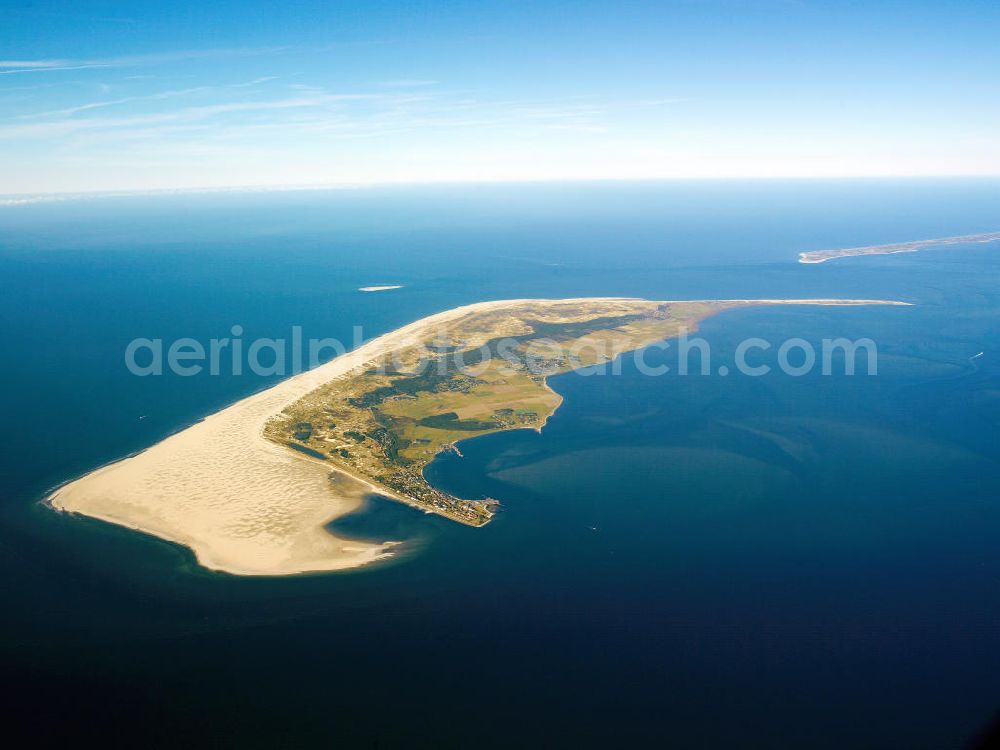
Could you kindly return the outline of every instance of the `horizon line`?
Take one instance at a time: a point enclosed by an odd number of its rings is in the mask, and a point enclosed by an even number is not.
[[[73,191],[44,191],[24,193],[0,193],[0,207],[63,201],[126,197],[189,195],[225,193],[249,193],[326,191],[461,185],[477,186],[482,185],[620,183],[745,182],[810,181],[842,182],[847,181],[909,181],[960,180],[979,181],[1000,180],[1000,174],[959,173],[955,174],[876,174],[844,175],[765,175],[630,177],[554,177],[485,179],[450,179],[320,183],[289,183],[148,188],[131,188]]]

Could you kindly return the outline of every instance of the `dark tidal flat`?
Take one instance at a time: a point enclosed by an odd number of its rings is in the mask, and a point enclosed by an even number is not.
[[[0,208],[0,371],[5,439],[0,461],[0,632],[7,727],[30,727],[39,740],[154,730],[151,745],[176,746],[191,737],[217,737],[245,747],[665,746],[681,748],[961,748],[1000,711],[1000,325],[1000,244],[799,265],[798,252],[997,231],[1000,183],[985,181],[871,181],[513,186],[102,199]],[[711,346],[711,374],[645,376],[627,356],[617,376],[560,375],[549,382],[566,400],[541,433],[519,430],[468,440],[427,467],[437,487],[467,498],[498,497],[504,507],[493,523],[476,530],[375,498],[334,525],[345,537],[406,540],[398,560],[346,574],[244,579],[205,571],[181,548],[94,521],[59,516],[38,504],[51,487],[144,447],[276,379],[256,376],[134,377],[123,366],[124,347],[136,336],[209,340],[242,325],[245,339],[286,336],[295,324],[308,336],[352,339],[355,324],[370,338],[440,310],[485,299],[636,295],[653,299],[852,297],[906,300],[913,308],[760,308],[731,311],[705,321],[699,333]],[[812,341],[838,337],[874,339],[879,349],[878,375],[719,375],[746,337]],[[403,289],[365,295],[356,289],[388,278]],[[673,364],[673,350],[650,349],[646,362]],[[776,345],[755,360],[776,366]]]

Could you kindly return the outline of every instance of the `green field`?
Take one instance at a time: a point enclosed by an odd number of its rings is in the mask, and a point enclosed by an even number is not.
[[[617,355],[678,334],[683,329],[694,329],[700,319],[727,306],[716,302],[660,303],[641,300],[587,300],[574,302],[518,303],[504,309],[466,316],[428,336],[427,340],[392,353],[391,361],[371,362],[354,374],[319,387],[269,422],[265,434],[272,440],[384,488],[387,495],[465,523],[480,525],[492,517],[493,502],[460,500],[434,489],[423,478],[422,469],[440,452],[454,447],[458,441],[500,430],[541,427],[562,401],[545,383],[546,376],[582,367],[607,365]]]

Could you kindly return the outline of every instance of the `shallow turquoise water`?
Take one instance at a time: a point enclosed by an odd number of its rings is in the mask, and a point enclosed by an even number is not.
[[[210,727],[245,744],[504,745],[526,736],[537,743],[665,743],[678,747],[959,747],[1000,708],[1000,573],[997,447],[1000,258],[996,245],[801,266],[796,252],[994,230],[1000,223],[998,183],[837,183],[536,186],[118,199],[17,207],[0,211],[0,369],[6,387],[0,409],[8,429],[0,462],[0,575],[7,604],[0,631],[6,681],[16,689],[8,721],[33,720],[39,734],[86,733],[113,722],[125,731],[155,722],[164,743]],[[123,366],[123,349],[133,337],[225,336],[234,323],[253,336],[283,336],[299,324],[307,335],[349,338],[355,324],[371,337],[438,310],[493,297],[631,295],[665,299],[744,297],[893,297],[917,303],[913,308],[740,310],[708,320],[699,334],[712,344],[713,374],[745,337],[871,337],[880,350],[878,376],[642,376],[626,357],[620,376],[552,378],[566,402],[541,434],[519,431],[472,440],[428,469],[435,484],[463,495],[500,497],[504,513],[484,530],[467,529],[378,500],[337,527],[356,535],[411,539],[408,553],[392,564],[348,575],[248,580],[205,573],[175,547],[98,523],[56,516],[36,504],[48,487],[147,445],[271,381],[253,377],[135,378]],[[396,292],[360,294],[357,286],[403,283]]]

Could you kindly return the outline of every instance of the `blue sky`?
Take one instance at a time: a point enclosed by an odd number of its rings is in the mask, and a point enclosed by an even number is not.
[[[1000,2],[853,2],[688,0],[651,2],[297,2],[59,2],[6,0],[0,14],[0,194],[264,186],[508,180],[1000,174]]]

